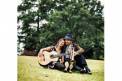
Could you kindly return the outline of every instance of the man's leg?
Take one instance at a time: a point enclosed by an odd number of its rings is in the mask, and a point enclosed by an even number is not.
[[[86,71],[86,73],[91,74],[92,74],[90,68],[89,68],[85,58],[82,54],[81,56],[82,62],[82,68],[83,66]]]
[[[84,56],[82,55],[77,55],[76,57],[75,55],[76,65],[77,65],[81,67],[82,68],[87,65],[87,63]]]
[[[91,74],[91,71],[88,67],[85,57],[81,54],[82,55],[77,55],[75,58],[76,62],[76,66],[82,67],[81,68],[86,70],[86,74],[87,73]]]
[[[78,67],[80,66],[75,65],[75,67],[74,68],[82,73],[85,73],[86,72],[84,68]]]

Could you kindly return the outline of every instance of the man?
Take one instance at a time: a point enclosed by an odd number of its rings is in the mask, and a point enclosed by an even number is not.
[[[90,68],[89,70],[86,60],[85,59],[85,58],[82,53],[84,52],[84,49],[82,48],[78,45],[74,43],[73,44],[73,39],[72,34],[68,33],[69,34],[66,34],[64,38],[65,40],[65,46],[66,44],[65,50],[65,54],[66,54],[68,49],[67,48],[71,45],[73,45],[74,49],[74,58],[76,62],[75,67],[78,71],[79,69],[81,73],[86,73],[91,74]],[[70,65],[67,63],[69,62],[65,62],[65,69],[66,71],[69,66],[69,69],[71,68],[72,69],[73,65],[72,67],[73,62],[69,63],[72,65],[68,66]],[[67,57],[63,58],[66,59],[65,61],[68,61],[67,60]]]

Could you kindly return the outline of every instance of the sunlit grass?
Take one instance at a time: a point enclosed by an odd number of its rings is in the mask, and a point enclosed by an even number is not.
[[[81,74],[78,72],[73,72],[72,74],[68,73],[64,73],[64,72],[58,70],[54,70],[46,68],[44,68],[40,66],[39,65],[36,57],[28,56],[18,56],[18,81],[104,81],[104,61],[98,60],[87,60],[88,64],[91,69],[93,73],[92,75],[85,74]]]

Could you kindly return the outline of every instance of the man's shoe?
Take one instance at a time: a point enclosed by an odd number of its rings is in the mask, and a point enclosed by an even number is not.
[[[83,68],[82,70],[81,68],[80,73],[85,73],[86,72]]]
[[[85,67],[87,75],[88,74],[92,74],[91,70],[87,67]]]
[[[92,72],[90,71],[88,72],[86,73],[88,74],[92,74]]]

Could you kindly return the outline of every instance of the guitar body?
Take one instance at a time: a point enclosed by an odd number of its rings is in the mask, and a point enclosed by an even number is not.
[[[58,61],[58,60],[57,56],[56,58],[51,58],[51,52],[44,51],[42,54],[38,55],[38,60],[41,65],[47,65],[51,62]]]

